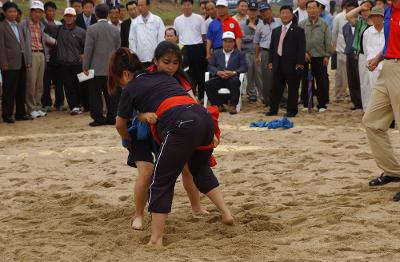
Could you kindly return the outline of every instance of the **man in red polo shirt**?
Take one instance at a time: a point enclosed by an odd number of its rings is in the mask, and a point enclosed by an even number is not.
[[[242,32],[240,27],[237,21],[228,15],[228,4],[227,0],[218,0],[216,4],[217,10],[217,18],[213,20],[210,24],[208,28],[207,35],[207,60],[210,61],[212,52],[212,50],[221,49],[222,47],[222,36],[224,32],[230,31],[234,33],[236,37],[236,46],[240,51],[241,45]]]
[[[375,58],[368,61],[368,67],[371,72],[376,68],[380,61],[385,60],[379,77],[373,89],[369,104],[363,119],[372,153],[377,164],[383,171],[380,177],[374,179],[369,182],[369,186],[378,186],[393,182],[400,182],[400,164],[395,155],[387,131],[394,118],[395,122],[400,124],[400,27],[400,0],[394,0],[385,11],[384,21],[385,45],[383,52]],[[400,192],[393,197],[394,201],[400,201]]]

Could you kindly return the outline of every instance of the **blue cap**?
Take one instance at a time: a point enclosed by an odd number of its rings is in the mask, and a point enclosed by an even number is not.
[[[258,9],[258,5],[257,1],[253,0],[249,1],[248,5],[248,9],[252,10],[256,10]]]
[[[267,9],[271,9],[270,5],[266,2],[260,2],[258,5],[259,11],[261,11]]]

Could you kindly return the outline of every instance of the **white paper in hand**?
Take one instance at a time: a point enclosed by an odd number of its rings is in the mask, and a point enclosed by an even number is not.
[[[88,80],[94,78],[94,69],[92,69],[88,70],[89,74],[87,75],[84,74],[84,72],[77,74],[77,75],[79,82],[83,82]]]

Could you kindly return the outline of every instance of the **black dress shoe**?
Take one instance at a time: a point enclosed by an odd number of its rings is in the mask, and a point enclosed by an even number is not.
[[[102,126],[108,124],[105,122],[101,122],[93,121],[89,123],[89,126],[93,127]]]
[[[396,182],[400,182],[400,177],[396,177],[387,175],[384,174],[386,173],[382,173],[380,176],[380,177],[373,179],[369,181],[369,186],[381,186],[389,183]]]
[[[393,198],[393,201],[397,201],[396,202],[400,201],[400,192],[398,192],[398,194],[397,192]]]
[[[17,121],[22,121],[33,120],[33,118],[31,116],[27,115],[23,116],[16,116],[15,119]]]
[[[4,117],[3,120],[5,123],[15,123],[14,119],[11,117]]]
[[[277,112],[269,111],[264,114],[267,116],[273,116],[277,115]]]
[[[290,117],[296,117],[297,113],[289,112],[288,112],[283,116]]]
[[[116,124],[116,120],[114,119],[107,119],[106,124],[109,125],[115,125]]]

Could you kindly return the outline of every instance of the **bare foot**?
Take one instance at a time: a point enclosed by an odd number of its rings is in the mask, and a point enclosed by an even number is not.
[[[197,210],[192,209],[193,216],[194,215],[204,215],[211,214],[205,209],[199,208],[201,209]]]
[[[162,238],[156,239],[150,238],[150,240],[147,245],[150,246],[158,247],[162,247],[163,245],[163,241],[162,243],[163,239]]]
[[[222,216],[222,223],[228,225],[232,225],[234,224],[234,220],[233,217],[230,212],[225,212],[227,213],[223,213]]]
[[[144,217],[142,216],[138,216],[136,217],[135,217],[133,221],[131,226],[132,226],[133,229],[138,230],[143,230],[143,225]]]

